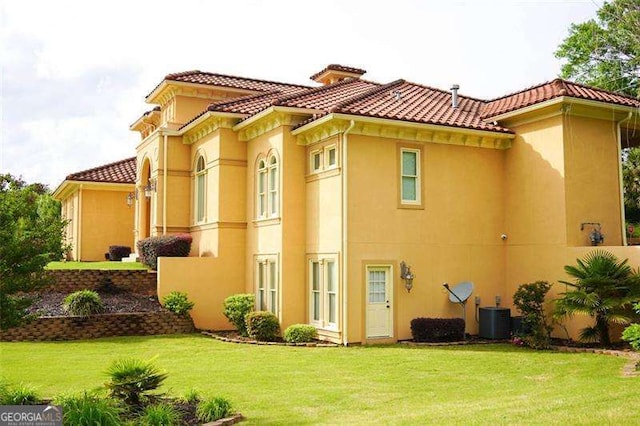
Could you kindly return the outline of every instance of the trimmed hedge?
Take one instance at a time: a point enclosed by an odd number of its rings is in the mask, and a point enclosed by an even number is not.
[[[411,321],[411,331],[414,342],[447,342],[464,340],[465,323],[462,318],[421,318],[416,318]]]
[[[314,326],[306,324],[293,324],[286,329],[283,336],[284,340],[289,343],[306,343],[314,341],[318,336],[317,330]]]
[[[268,311],[254,311],[247,314],[246,319],[247,331],[249,337],[259,341],[276,341],[280,333],[280,328],[279,321],[276,315]]]
[[[192,237],[188,234],[176,234],[156,237],[151,237],[138,241],[137,245],[139,253],[141,257],[141,261],[152,269],[157,271],[157,261],[158,257],[187,257],[191,249]]]
[[[131,247],[125,246],[115,245],[111,245],[113,246],[109,246],[109,250],[108,252],[110,261],[120,261],[124,258],[129,256],[131,253]]]

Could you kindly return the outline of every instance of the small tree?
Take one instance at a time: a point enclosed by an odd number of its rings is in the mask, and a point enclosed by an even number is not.
[[[632,305],[640,297],[640,278],[639,271],[634,271],[627,263],[627,259],[620,261],[612,253],[601,250],[596,250],[589,253],[582,259],[577,259],[577,266],[565,265],[565,270],[569,276],[575,278],[575,282],[559,281],[574,289],[561,294],[560,298],[556,300],[556,307],[554,315],[558,318],[580,314],[588,315],[595,319],[595,324],[581,330],[580,339],[588,341],[597,341],[606,346],[610,345],[609,325],[613,322],[621,324],[629,324],[634,316]]]
[[[60,204],[51,197],[47,186],[40,184],[26,184],[26,182],[9,174],[0,175],[0,250],[0,322],[0,328],[4,329],[19,325],[26,316],[25,310],[30,304],[29,299],[15,294],[34,290],[48,282],[43,269],[50,261],[61,259],[66,249],[63,243],[65,222],[60,218]]]
[[[545,298],[552,285],[544,281],[537,281],[537,282],[520,285],[514,295],[513,300],[515,307],[520,311],[523,316],[523,326],[524,340],[527,345],[533,348],[540,349],[547,349],[550,345],[550,334],[552,330],[552,326],[547,321],[544,310],[544,306]]]

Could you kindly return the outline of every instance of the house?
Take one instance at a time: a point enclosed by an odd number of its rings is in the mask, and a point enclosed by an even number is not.
[[[134,246],[134,220],[133,195],[135,190],[136,166],[135,157],[119,161],[68,175],[53,193],[53,197],[61,202],[62,218],[67,221],[66,234],[66,242],[71,248],[69,256],[72,260],[95,261],[105,260],[105,255],[110,245]]]
[[[154,107],[130,126],[142,136],[136,151],[135,239],[180,232],[190,232],[194,241],[190,258],[160,258],[158,285],[160,296],[172,290],[186,291],[196,303],[193,316],[198,328],[224,329],[230,327],[221,313],[222,300],[231,293],[255,293],[259,309],[274,311],[284,328],[296,322],[316,325],[321,338],[340,343],[389,342],[410,338],[410,320],[416,317],[461,317],[460,306],[449,302],[443,283],[473,282],[479,306],[511,306],[513,294],[519,284],[540,280],[556,281],[565,278],[562,267],[591,250],[590,236],[595,229],[605,234],[605,248],[640,265],[639,249],[626,246],[621,173],[621,148],[637,144],[639,100],[558,79],[493,100],[483,100],[459,94],[457,85],[446,91],[402,80],[383,84],[362,79],[365,70],[331,64],[312,76],[313,87],[196,71],[168,74],[145,98]],[[474,303],[466,304],[467,332],[477,333]],[[401,262],[409,266],[414,277],[411,289],[401,274]],[[574,320],[568,327],[573,333],[581,324]],[[556,284],[554,293],[565,290]]]

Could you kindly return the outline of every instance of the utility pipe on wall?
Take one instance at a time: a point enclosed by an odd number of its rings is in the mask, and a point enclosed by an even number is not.
[[[342,244],[342,290],[343,312],[343,345],[348,346],[348,324],[347,319],[348,313],[347,294],[348,290],[347,285],[348,270],[347,265],[348,261],[347,250],[348,241],[347,234],[347,199],[347,148],[348,134],[353,128],[355,124],[354,120],[351,120],[349,125],[342,135],[341,147],[342,153],[341,159],[342,163]]]
[[[620,209],[622,233],[622,245],[625,246],[627,245],[627,233],[625,221],[624,202],[624,188],[622,166],[621,149],[622,151],[622,142],[621,127],[622,123],[628,121],[632,118],[633,114],[632,112],[629,112],[627,117],[622,119],[618,121],[616,126],[617,134],[617,154],[619,170],[619,179]]]
[[[168,137],[166,133],[163,133],[163,235],[166,235],[167,231],[167,179],[168,173],[167,166],[168,162],[167,155],[168,151],[167,146]]]

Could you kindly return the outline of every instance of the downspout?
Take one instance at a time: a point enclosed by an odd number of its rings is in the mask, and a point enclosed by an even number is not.
[[[77,238],[77,260],[82,262],[82,234],[83,236],[82,229],[83,226],[82,221],[82,212],[83,184],[80,184],[78,198],[78,207],[77,211],[78,219],[76,222],[76,233],[75,237]]]
[[[622,166],[622,159],[621,154],[622,146],[621,123],[628,121],[633,117],[633,112],[629,112],[628,116],[624,118],[617,122],[617,142],[618,140],[617,149],[617,154],[619,170],[619,178],[620,210],[622,233],[622,238],[623,246],[627,246],[627,236],[625,219],[624,204],[624,188]]]
[[[167,231],[167,217],[166,219],[167,211],[167,179],[168,173],[167,166],[168,162],[167,155],[168,150],[167,145],[168,138],[167,133],[163,132],[163,186],[163,209],[162,207],[163,215],[163,235],[166,235]]]
[[[348,259],[347,252],[348,248],[347,227],[348,223],[347,208],[347,203],[348,199],[347,195],[347,150],[348,134],[353,128],[355,124],[354,120],[351,120],[349,125],[342,135],[341,148],[342,174],[341,172],[342,180],[342,242],[341,246],[342,258],[342,290],[343,312],[343,345],[348,346],[348,312],[347,295]]]

